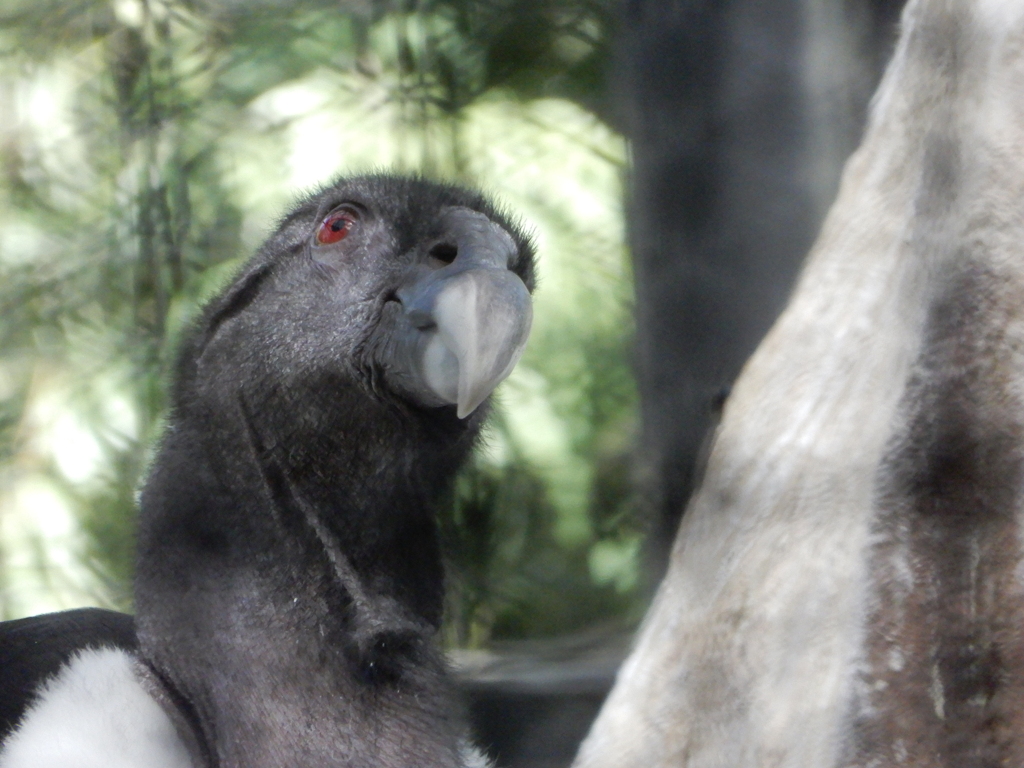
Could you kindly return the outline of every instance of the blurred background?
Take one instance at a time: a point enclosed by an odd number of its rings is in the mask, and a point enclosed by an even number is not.
[[[870,97],[892,47],[901,3],[895,0],[92,0],[0,0],[0,620],[92,604],[130,612],[135,494],[160,429],[170,355],[181,330],[269,232],[294,198],[341,174],[388,169],[479,186],[520,217],[536,238],[540,260],[533,335],[523,360],[502,388],[484,447],[463,474],[442,522],[450,560],[450,596],[443,641],[457,654],[484,741],[510,765],[565,765],[601,699],[654,590],[728,386],[781,308],[837,187],[843,162],[858,142]]]
[[[536,636],[574,629],[604,618],[636,619],[639,528],[630,494],[629,458],[636,431],[636,393],[629,366],[632,286],[624,239],[621,189],[627,152],[623,138],[582,104],[595,92],[606,41],[607,9],[583,4],[546,13],[470,3],[210,3],[119,0],[89,3],[27,3],[6,13],[0,93],[3,114],[0,228],[0,394],[3,411],[0,609],[7,618],[89,604],[130,611],[134,494],[160,426],[170,355],[181,329],[272,229],[295,197],[339,175],[391,168],[480,186],[526,222],[543,254],[534,333],[525,358],[499,396],[501,404],[484,447],[462,478],[447,522],[454,576],[448,642],[476,648],[492,639]]]

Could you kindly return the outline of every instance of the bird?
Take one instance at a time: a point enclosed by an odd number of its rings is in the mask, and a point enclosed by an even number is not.
[[[96,608],[0,623],[1,767],[212,768],[483,766],[487,760],[470,742],[437,640],[443,610],[444,578],[436,515],[488,417],[490,394],[519,361],[530,331],[535,270],[534,244],[519,221],[474,190],[419,178],[382,173],[343,178],[300,200],[224,290],[204,307],[181,345],[170,390],[166,426],[139,497],[134,618]]]

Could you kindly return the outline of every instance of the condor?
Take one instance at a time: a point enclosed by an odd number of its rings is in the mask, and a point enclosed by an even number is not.
[[[141,496],[134,626],[116,615],[78,612],[10,623],[0,629],[0,689],[10,732],[0,754],[2,768],[82,767],[217,768],[468,766],[482,760],[468,745],[435,639],[442,612],[442,572],[434,514],[485,420],[487,397],[518,361],[532,323],[533,247],[518,227],[478,194],[454,187],[383,175],[346,179],[299,204],[229,287],[209,305],[182,346],[166,432]]]

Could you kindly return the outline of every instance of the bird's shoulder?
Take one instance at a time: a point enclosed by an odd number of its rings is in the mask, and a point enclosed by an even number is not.
[[[102,647],[77,651],[66,665],[41,686],[18,726],[0,748],[0,768],[176,768],[193,768],[186,746],[179,737],[170,718],[144,687],[137,674],[134,652],[120,648]]]

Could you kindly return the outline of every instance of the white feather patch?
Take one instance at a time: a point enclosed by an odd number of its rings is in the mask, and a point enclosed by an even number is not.
[[[468,742],[462,742],[460,750],[463,768],[497,768],[487,756],[484,752],[474,745]]]
[[[82,651],[40,690],[37,701],[26,714],[21,724],[0,749],[0,768],[193,768],[190,758],[171,721],[160,707],[147,693],[133,672],[133,656],[121,650],[101,649]]]

